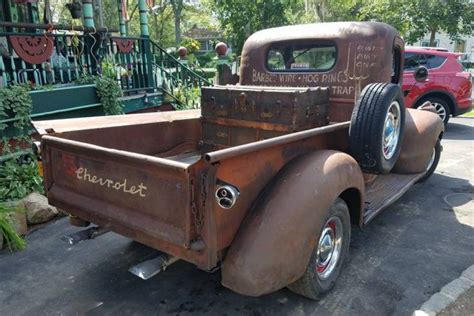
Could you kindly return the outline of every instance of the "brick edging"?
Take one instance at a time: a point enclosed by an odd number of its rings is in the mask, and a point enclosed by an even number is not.
[[[472,265],[464,271],[463,271],[460,277],[456,279],[442,287],[440,291],[434,294],[417,310],[413,314],[413,316],[433,316],[440,312],[451,304],[455,302],[458,297],[474,286],[474,265]]]

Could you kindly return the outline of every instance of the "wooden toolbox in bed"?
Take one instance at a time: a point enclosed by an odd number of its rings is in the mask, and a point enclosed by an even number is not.
[[[252,86],[219,86],[215,87],[202,87],[201,107],[203,126],[203,140],[206,145],[214,145],[218,147],[224,147],[235,146],[255,141],[269,138],[289,133],[326,125],[328,124],[329,89],[324,87],[304,88],[280,88]]]

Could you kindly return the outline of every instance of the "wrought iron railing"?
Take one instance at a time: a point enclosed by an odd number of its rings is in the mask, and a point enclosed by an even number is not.
[[[200,88],[203,86],[209,86],[213,84],[205,78],[186,66],[184,62],[175,58],[154,42],[150,41],[154,79],[157,85],[160,86],[165,93],[175,99],[177,102],[186,104],[190,107],[196,108],[200,106],[199,100],[200,92]]]
[[[112,77],[119,81],[124,92],[129,95],[144,92],[155,92],[161,90],[176,102],[181,103],[191,103],[191,107],[197,107],[195,90],[199,90],[201,86],[210,85],[209,81],[192,70],[181,61],[175,58],[158,45],[147,38],[121,37],[113,37],[106,33],[76,32],[53,31],[45,33],[16,33],[0,32],[0,86],[7,86],[13,84],[29,83],[38,86],[59,86],[68,85],[79,81],[88,75],[99,75]]]

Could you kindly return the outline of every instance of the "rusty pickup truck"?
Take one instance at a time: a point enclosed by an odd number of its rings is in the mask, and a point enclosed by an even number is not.
[[[42,137],[40,149],[44,171],[45,190],[50,203],[70,212],[71,223],[79,226],[96,225],[70,240],[94,237],[106,231],[113,231],[161,251],[162,255],[153,262],[146,262],[132,270],[146,279],[176,260],[185,260],[204,270],[213,271],[220,268],[223,285],[243,295],[258,296],[286,287],[306,297],[319,299],[332,288],[339,275],[348,252],[352,227],[362,227],[416,183],[424,180],[432,174],[440,158],[443,123],[427,106],[422,110],[405,109],[401,90],[404,44],[396,29],[382,23],[340,22],[289,26],[259,31],[248,38],[243,49],[238,84],[202,88],[201,110],[197,110],[34,122]],[[414,74],[417,80],[426,80],[426,69],[422,68]]]

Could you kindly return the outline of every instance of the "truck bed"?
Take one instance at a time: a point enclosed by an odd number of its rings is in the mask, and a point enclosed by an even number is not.
[[[328,148],[343,150],[346,145],[348,122],[325,126],[223,149],[202,146],[202,122],[199,110],[170,113],[152,113],[110,117],[33,122],[42,135],[42,153],[46,194],[50,203],[84,220],[92,222],[157,249],[195,264],[203,269],[210,269],[216,265],[219,252],[229,246],[241,222],[259,193],[288,161],[306,152]],[[239,187],[241,191],[239,202],[230,213],[215,206],[214,190],[220,181],[228,181]]]

